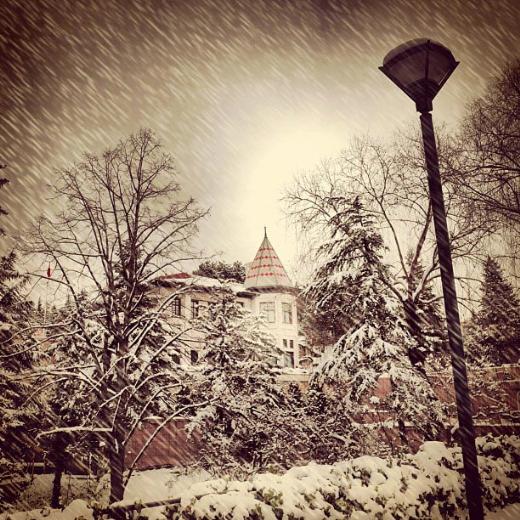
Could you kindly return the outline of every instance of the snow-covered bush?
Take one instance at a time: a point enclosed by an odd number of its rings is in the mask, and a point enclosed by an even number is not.
[[[497,438],[489,434],[487,436],[477,439],[477,448],[479,455],[479,468],[484,487],[485,501],[496,506],[520,502],[520,439],[516,436],[502,436]]]
[[[366,456],[332,465],[320,465],[313,463],[300,467],[294,467],[282,475],[260,474],[244,482],[219,479],[198,484],[182,495],[180,504],[168,508],[164,513],[169,520],[184,519],[192,520],[211,519],[275,520],[350,519],[354,520],[371,519],[464,519],[466,514],[460,448],[450,448],[439,442],[424,443],[417,453],[400,459],[384,459]],[[485,505],[490,510],[519,500],[519,460],[520,438],[511,436],[496,438],[488,437],[479,439],[479,459],[485,491]]]
[[[159,520],[318,520],[327,519],[374,520],[422,519],[439,520],[462,520],[466,518],[461,456],[460,449],[449,447],[439,442],[428,442],[423,444],[416,454],[392,459],[364,456],[330,465],[311,464],[292,468],[282,475],[262,473],[242,482],[221,478],[185,486],[174,485],[172,490],[180,493],[180,503],[166,507],[140,510],[140,518]],[[487,509],[501,509],[507,504],[520,502],[520,436],[493,437],[489,435],[477,440],[480,469],[484,487],[484,503]],[[46,509],[0,515],[0,520],[41,520],[45,517],[66,520],[92,520],[95,516],[94,510],[81,500],[75,500],[63,511]],[[142,485],[153,478],[148,471],[136,484],[140,494],[131,493],[133,497],[145,497]]]

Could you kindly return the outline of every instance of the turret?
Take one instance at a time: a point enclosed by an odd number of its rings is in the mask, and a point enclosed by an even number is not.
[[[265,232],[263,240],[253,261],[249,265],[246,272],[245,289],[258,293],[253,302],[253,312],[264,317],[268,330],[274,337],[278,346],[283,352],[283,357],[280,361],[283,366],[292,368],[298,366],[299,360],[299,346],[300,338],[298,332],[298,320],[296,304],[296,290]]]
[[[267,236],[266,230],[264,227],[264,238],[259,248],[253,261],[249,265],[246,273],[245,288],[250,289],[256,288],[260,289],[271,288],[285,288],[294,287],[287,273]]]

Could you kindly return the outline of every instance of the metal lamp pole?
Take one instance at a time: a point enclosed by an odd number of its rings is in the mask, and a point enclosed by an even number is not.
[[[471,520],[480,520],[484,518],[481,485],[475,441],[475,433],[472,414],[472,406],[470,397],[458,306],[450,244],[446,216],[432,117],[431,112],[423,112],[420,117],[430,196],[432,206],[443,292],[449,344],[450,348],[459,427],[460,440],[462,451],[468,507]]]
[[[429,193],[432,206],[441,277],[452,366],[465,480],[466,494],[470,520],[482,520],[484,516],[481,485],[475,441],[475,434],[464,353],[452,258],[436,143],[431,112],[433,99],[458,64],[449,49],[436,42],[424,38],[405,43],[392,51],[385,57],[383,66],[379,69],[416,102],[417,110],[421,113],[420,118],[426,166],[428,175]]]

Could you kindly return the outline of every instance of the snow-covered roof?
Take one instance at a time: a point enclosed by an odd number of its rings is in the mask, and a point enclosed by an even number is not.
[[[272,245],[269,241],[266,233],[253,261],[247,268],[245,284],[246,289],[274,287],[293,287],[293,285]]]
[[[157,280],[158,285],[167,285],[165,286],[178,285],[193,287],[195,289],[209,290],[216,289],[229,290],[236,294],[243,293],[247,291],[243,284],[227,280],[223,280],[186,273],[178,273],[174,274],[161,276]]]

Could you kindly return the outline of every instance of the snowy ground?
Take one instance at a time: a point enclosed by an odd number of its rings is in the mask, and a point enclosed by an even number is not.
[[[186,474],[170,468],[159,469],[139,472],[132,476],[125,492],[125,500],[140,500],[144,502],[163,499],[177,496],[187,490],[191,485],[211,478],[209,474],[202,471]],[[62,482],[62,499],[64,504],[69,504],[77,499],[89,499],[103,503],[107,501],[108,495],[108,480],[104,479],[100,481],[81,477],[64,476]],[[30,510],[49,507],[53,475],[35,475],[33,482],[24,492],[16,506],[17,510]]]
[[[509,506],[508,506],[502,510],[497,512],[492,512],[486,515],[486,520],[520,520],[520,504],[514,504]]]

